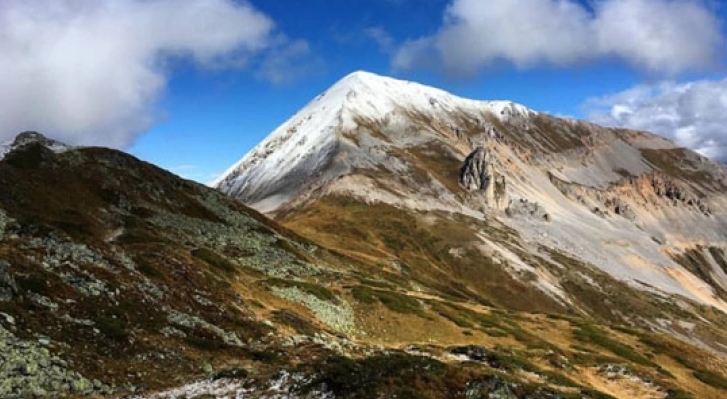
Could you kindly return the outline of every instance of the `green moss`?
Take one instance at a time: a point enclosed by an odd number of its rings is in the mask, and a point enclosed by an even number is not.
[[[426,314],[420,302],[416,299],[403,294],[390,291],[379,290],[364,286],[355,286],[352,291],[352,295],[357,301],[368,304],[379,302],[392,311],[403,314],[415,314],[426,318]]]
[[[295,288],[313,295],[320,300],[337,303],[339,301],[336,295],[330,290],[318,284],[310,282],[295,280],[286,280],[275,278],[266,280],[266,285],[284,288]]]
[[[727,378],[721,375],[711,371],[707,370],[697,370],[692,373],[696,378],[702,382],[715,388],[727,391]]]
[[[575,332],[574,335],[577,340],[581,342],[586,342],[603,348],[622,358],[641,365],[657,368],[658,366],[654,362],[642,355],[636,350],[629,346],[616,341],[608,337],[605,331],[595,325],[583,323]]]
[[[163,235],[152,231],[148,228],[142,227],[126,228],[123,234],[115,240],[117,243],[129,245],[139,244],[164,243],[168,241]]]
[[[367,278],[360,278],[359,280],[361,284],[369,286],[376,288],[387,289],[395,289],[394,285],[388,282],[379,280],[375,280]]]
[[[581,386],[574,381],[562,374],[557,372],[545,370],[542,370],[537,373],[544,378],[549,382],[553,384],[565,387],[579,387]]]
[[[444,305],[438,301],[430,301],[429,304],[431,308],[441,316],[445,318],[458,326],[458,327],[472,329],[470,328],[474,328],[474,324],[459,312],[456,311]]]
[[[278,310],[273,313],[273,320],[281,324],[287,325],[295,330],[299,334],[311,336],[318,331],[312,323],[295,313],[286,309]]]
[[[580,393],[585,396],[592,399],[618,399],[615,397],[593,389],[587,388],[583,388]]]
[[[236,271],[237,269],[236,265],[230,261],[225,257],[209,249],[205,248],[198,248],[191,252],[192,256],[204,261],[211,266],[221,271],[231,273]]]

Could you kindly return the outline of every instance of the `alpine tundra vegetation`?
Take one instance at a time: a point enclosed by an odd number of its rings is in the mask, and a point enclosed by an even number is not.
[[[708,0],[380,0],[316,1],[208,0],[0,0],[0,399],[79,398],[144,399],[725,399],[727,394],[727,82],[727,5]]]

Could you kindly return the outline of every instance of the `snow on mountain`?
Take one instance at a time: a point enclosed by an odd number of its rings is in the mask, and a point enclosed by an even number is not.
[[[727,311],[727,302],[716,294],[727,287],[727,275],[712,265],[714,275],[709,282],[686,270],[677,256],[687,250],[703,251],[705,244],[727,249],[727,184],[727,169],[649,133],[605,128],[578,121],[561,119],[538,113],[515,103],[465,100],[438,89],[358,71],[341,80],[287,121],[215,182],[215,187],[264,213],[288,215],[330,194],[354,198],[367,203],[384,203],[416,213],[434,212],[463,215],[478,220],[497,218],[517,232],[534,256],[540,256],[538,244],[566,253],[636,287],[680,295]],[[486,148],[480,189],[473,192],[457,181],[465,158],[481,147]],[[561,296],[560,281],[541,270],[527,270],[539,275],[535,284],[555,296]],[[512,258],[493,237],[479,240],[505,260]]]
[[[503,120],[519,116],[532,116],[538,113],[521,105],[506,101],[479,101],[460,98],[444,91],[413,82],[394,79],[359,70],[343,78],[308,104],[300,111],[274,131],[263,141],[223,174],[212,186],[239,198],[244,198],[249,202],[257,202],[263,194],[270,205],[258,204],[259,209],[269,209],[291,195],[287,182],[294,183],[297,179],[319,173],[330,161],[339,143],[338,133],[356,129],[359,120],[380,120],[401,110],[420,112],[436,117],[446,115],[455,110],[477,114],[489,113]]]

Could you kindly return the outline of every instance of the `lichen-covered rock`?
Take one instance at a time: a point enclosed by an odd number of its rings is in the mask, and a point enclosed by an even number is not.
[[[190,315],[174,310],[168,310],[168,314],[167,317],[170,323],[187,328],[201,328],[212,332],[220,338],[225,344],[233,346],[243,346],[243,344],[239,337],[233,332],[229,332],[198,317]]]
[[[16,398],[41,397],[49,395],[56,397],[60,395],[74,394],[83,395],[110,393],[110,388],[99,381],[92,382],[79,374],[67,368],[68,364],[57,356],[52,354],[44,345],[45,339],[41,339],[37,342],[25,341],[18,338],[11,332],[0,326],[0,397],[9,399]]]
[[[320,321],[335,330],[345,333],[351,333],[355,331],[354,312],[348,303],[342,300],[337,304],[323,300],[309,293],[302,291],[295,287],[272,287],[273,293],[280,297],[290,301],[300,303],[307,307],[316,317]]]

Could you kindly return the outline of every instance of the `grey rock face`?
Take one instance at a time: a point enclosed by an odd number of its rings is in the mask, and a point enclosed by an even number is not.
[[[485,191],[492,182],[494,172],[490,159],[489,152],[482,146],[478,147],[465,159],[464,164],[460,170],[460,174],[459,181],[462,186],[469,191],[477,191],[475,190]]]
[[[509,202],[509,196],[505,177],[496,173],[493,161],[488,150],[481,146],[479,146],[466,158],[463,165],[460,170],[459,182],[462,187],[471,192],[479,192],[483,194],[487,206],[495,210],[503,211],[507,209]]]
[[[47,138],[40,133],[32,131],[27,131],[21,133],[17,135],[12,145],[15,147],[20,147],[20,146],[35,142],[39,142],[44,145],[48,143],[53,142]]]

